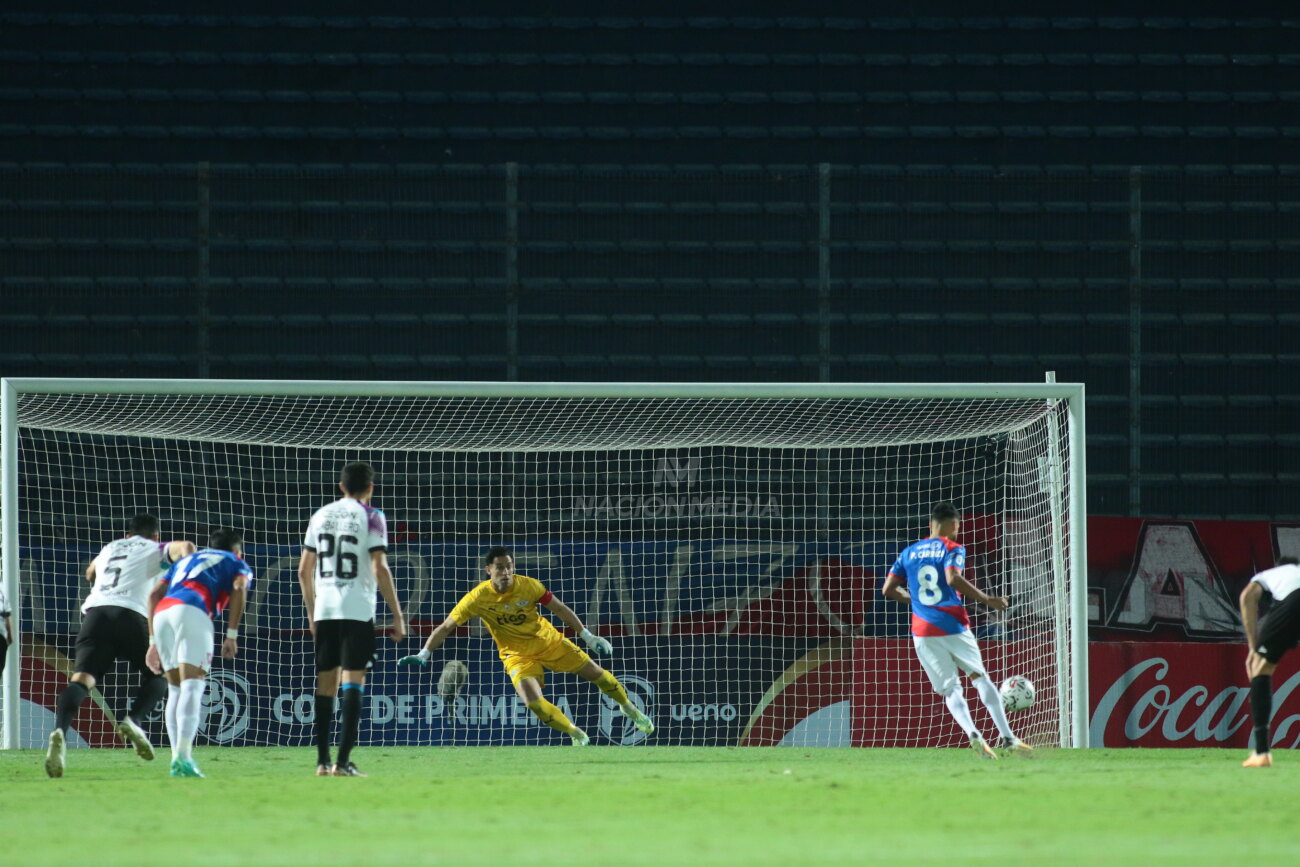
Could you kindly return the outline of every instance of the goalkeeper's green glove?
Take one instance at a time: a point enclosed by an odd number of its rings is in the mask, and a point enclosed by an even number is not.
[[[405,656],[399,659],[397,663],[400,666],[418,665],[424,667],[428,667],[431,654],[427,649],[422,648],[418,654]]]
[[[600,655],[610,655],[612,652],[612,646],[609,641],[593,633],[588,629],[584,628],[579,636],[584,642],[590,650]]]

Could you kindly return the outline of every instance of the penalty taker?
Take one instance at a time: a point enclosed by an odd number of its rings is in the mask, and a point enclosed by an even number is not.
[[[460,600],[449,616],[431,634],[419,654],[401,658],[397,664],[428,666],[431,655],[454,631],[475,616],[481,617],[497,645],[499,656],[521,700],[542,723],[569,736],[574,745],[587,746],[590,737],[542,695],[546,669],[576,674],[591,682],[616,703],[642,732],[653,733],[655,723],[634,704],[615,676],[598,665],[588,655],[561,634],[537,609],[544,605],[579,635],[589,649],[604,656],[613,652],[609,641],[588,631],[576,614],[537,580],[514,572],[514,558],[509,550],[500,546],[490,549],[483,560],[488,577]]]

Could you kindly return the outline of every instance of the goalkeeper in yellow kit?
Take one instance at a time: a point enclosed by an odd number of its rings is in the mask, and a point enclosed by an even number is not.
[[[542,695],[546,669],[578,675],[590,681],[617,704],[642,732],[653,733],[655,724],[633,704],[614,675],[598,666],[587,653],[562,635],[538,611],[539,604],[545,606],[576,633],[592,651],[606,656],[613,651],[610,642],[590,632],[575,613],[535,579],[514,573],[514,558],[509,550],[500,546],[490,549],[483,559],[489,578],[468,592],[453,609],[449,617],[434,629],[419,654],[401,658],[397,664],[427,666],[431,655],[454,631],[475,616],[481,617],[498,647],[499,656],[521,700],[545,724],[570,736],[574,745],[587,746],[590,738]]]

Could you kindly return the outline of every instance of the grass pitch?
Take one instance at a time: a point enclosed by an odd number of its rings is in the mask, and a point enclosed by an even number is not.
[[[170,779],[164,755],[143,764],[129,750],[70,750],[66,777],[49,780],[35,751],[0,752],[2,862],[27,865],[283,865],[558,864],[898,864],[983,862],[1005,864],[1297,863],[1300,851],[1294,816],[1300,756],[1283,750],[1274,769],[1241,770],[1241,750],[1045,750],[1033,760],[978,761],[968,750],[917,750],[641,747],[369,748],[355,754],[368,779],[315,778],[313,749],[199,748],[195,757],[209,779]]]

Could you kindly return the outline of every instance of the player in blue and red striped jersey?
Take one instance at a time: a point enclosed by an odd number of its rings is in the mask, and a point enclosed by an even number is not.
[[[244,611],[247,592],[253,580],[253,570],[241,559],[243,537],[239,530],[219,528],[212,532],[208,546],[177,561],[156,585],[150,597],[150,647],[146,661],[155,672],[165,674],[168,684],[166,725],[173,754],[171,776],[203,777],[194,763],[192,749],[200,720],[205,680],[211,665],[214,637],[213,619],[229,606],[226,637],[221,645],[221,655],[229,660],[237,654],[238,626]]]
[[[943,502],[931,509],[930,536],[905,548],[890,569],[881,592],[888,598],[911,606],[911,631],[917,655],[936,693],[942,696],[952,716],[970,739],[971,746],[981,758],[996,759],[997,755],[983,738],[973,722],[957,671],[966,671],[1003,737],[1002,744],[1016,754],[1031,755],[1033,749],[1018,739],[1009,726],[999,691],[986,674],[977,642],[971,632],[962,596],[970,597],[996,611],[1006,610],[1010,601],[1004,597],[990,597],[964,578],[965,548],[954,540],[959,526],[959,513],[951,503]]]

